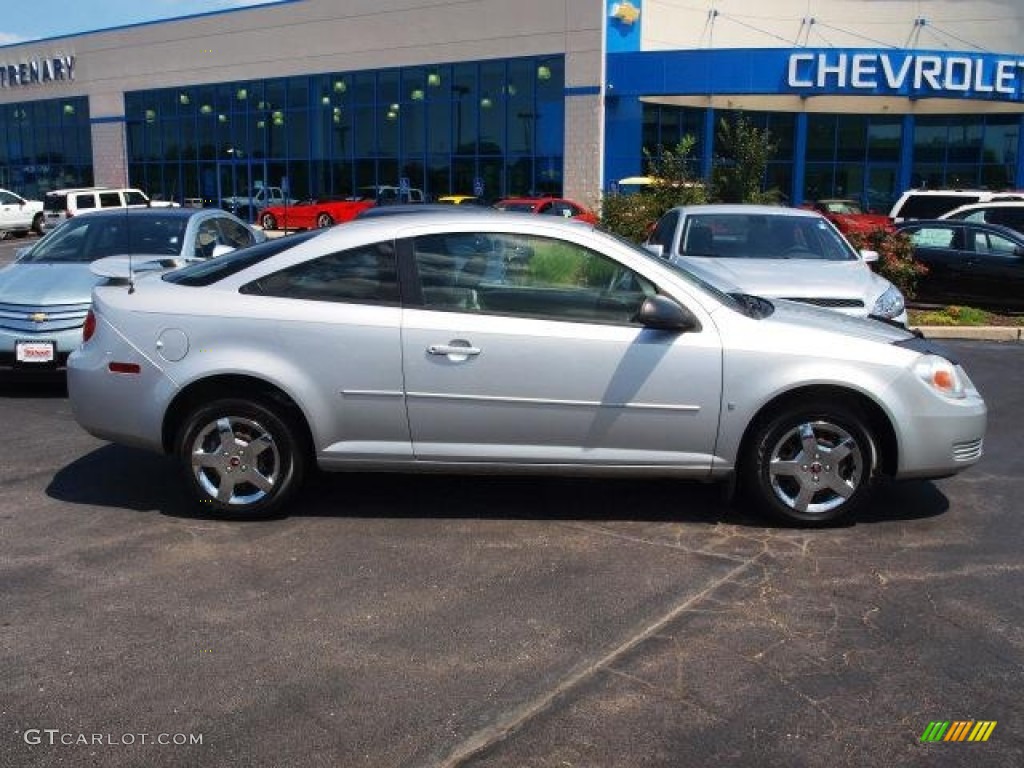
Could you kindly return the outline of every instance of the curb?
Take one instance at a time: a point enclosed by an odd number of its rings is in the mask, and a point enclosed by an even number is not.
[[[959,339],[1020,342],[1024,340],[1024,327],[1008,326],[919,326],[913,329],[922,332],[926,338],[937,339]]]

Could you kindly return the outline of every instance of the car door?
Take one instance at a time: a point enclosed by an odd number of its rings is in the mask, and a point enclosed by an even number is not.
[[[961,275],[961,281],[964,298],[981,306],[1003,309],[1018,309],[1024,306],[1024,257],[1020,256],[1021,245],[1006,234],[992,229],[967,226],[966,233],[969,247],[973,252],[967,256]]]
[[[910,238],[913,245],[915,258],[927,266],[928,272],[918,282],[915,299],[925,302],[959,300],[964,294],[965,287],[962,276],[965,262],[973,253],[965,248],[964,225],[958,221],[951,220],[910,226],[902,229]]]
[[[240,294],[251,298],[252,304],[245,308],[255,318],[249,333],[270,332],[289,364],[302,370],[292,376],[304,382],[300,398],[310,410],[317,455],[321,462],[338,465],[367,461],[411,461],[412,453],[404,396],[401,357],[401,309],[393,242],[387,241],[328,252],[241,285]]]
[[[447,462],[671,467],[700,476],[709,469],[717,432],[721,383],[721,351],[717,336],[710,328],[686,334],[644,329],[631,320],[645,297],[658,292],[657,286],[602,254],[572,242],[530,235],[477,232],[411,238],[400,243],[400,253],[414,263],[416,276],[403,318],[403,355],[409,423],[417,462]]]
[[[23,204],[23,200],[17,196],[6,191],[0,191],[0,231],[16,229],[28,229],[31,223],[31,215]]]

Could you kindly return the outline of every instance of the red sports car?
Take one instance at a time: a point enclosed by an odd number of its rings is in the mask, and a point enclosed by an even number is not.
[[[350,221],[360,212],[375,205],[375,200],[346,197],[326,197],[302,201],[293,205],[278,205],[267,207],[261,211],[258,220],[264,230],[326,228],[336,223]]]
[[[592,211],[570,199],[545,197],[541,198],[523,197],[521,198],[508,198],[498,201],[494,207],[500,210],[558,216],[566,218],[573,218],[593,224],[598,223],[597,215]]]
[[[866,213],[857,201],[846,199],[824,199],[802,206],[819,212],[829,220],[844,234],[853,233],[865,233],[880,228],[891,230],[894,222],[888,216],[871,213]]]

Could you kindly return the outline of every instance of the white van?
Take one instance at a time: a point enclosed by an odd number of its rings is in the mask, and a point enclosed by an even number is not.
[[[1024,200],[1024,192],[994,192],[986,190],[932,190],[914,189],[904,192],[891,209],[889,216],[896,222],[913,219],[935,219],[950,211],[965,205],[998,201],[1013,201]]]
[[[118,208],[177,207],[177,203],[152,201],[141,190],[130,188],[91,187],[93,188],[75,188],[54,190],[46,193],[43,200],[44,218],[44,229],[50,230],[79,213],[92,210]]]

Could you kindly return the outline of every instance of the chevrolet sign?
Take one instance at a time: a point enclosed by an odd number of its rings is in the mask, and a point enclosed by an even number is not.
[[[829,93],[851,90],[899,93],[903,94],[990,97],[995,94],[1020,98],[1024,76],[1024,59],[981,56],[862,52],[798,52],[789,55],[787,83],[791,88],[802,90],[809,89]]]
[[[6,88],[48,83],[59,81],[70,81],[74,79],[75,59],[73,55],[56,57],[31,59],[12,64],[8,63],[0,63],[0,88]]]

